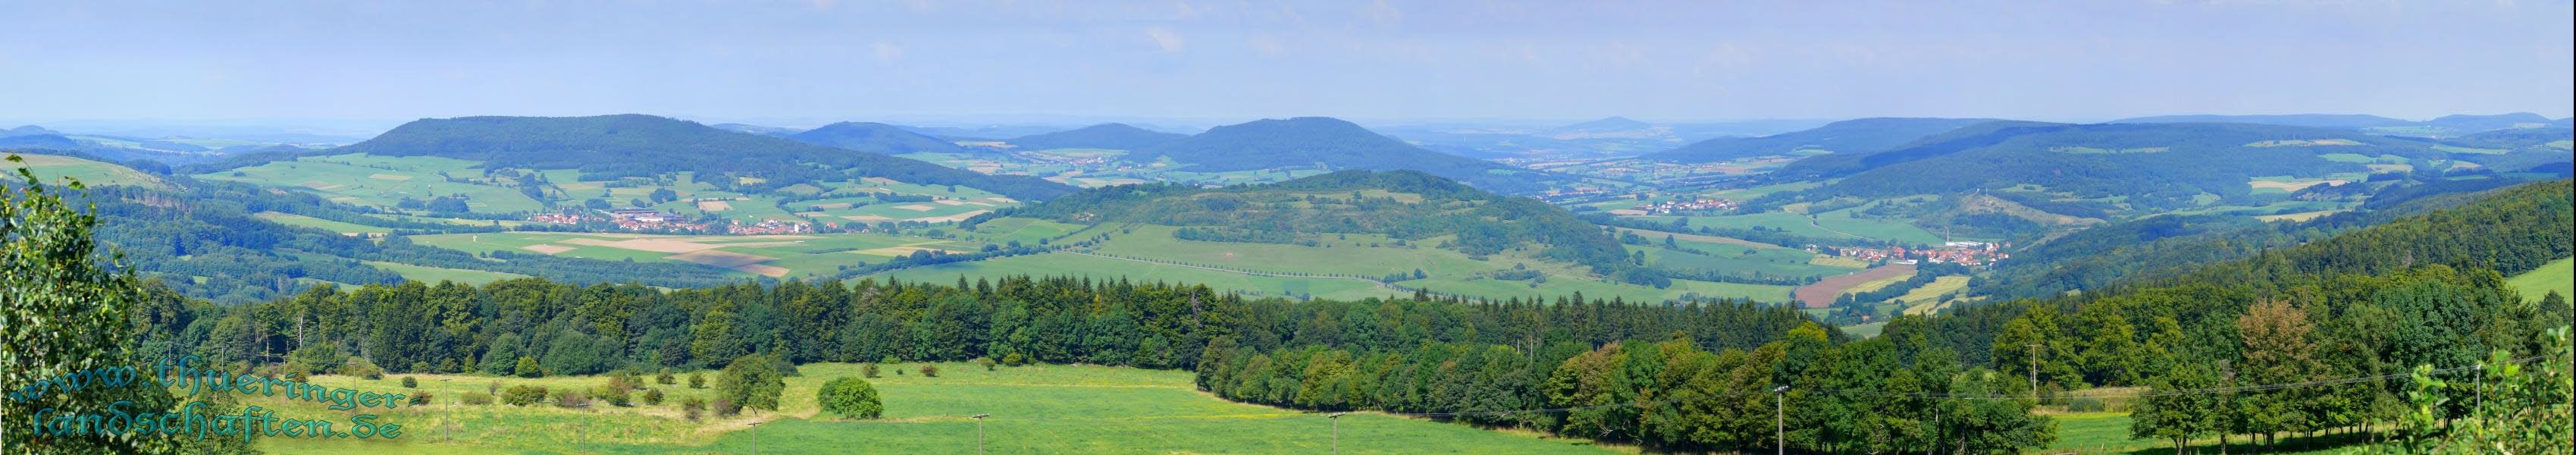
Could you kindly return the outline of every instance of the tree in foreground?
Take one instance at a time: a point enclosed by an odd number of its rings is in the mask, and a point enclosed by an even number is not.
[[[842,376],[827,383],[817,392],[818,405],[824,411],[858,419],[874,419],[882,416],[883,406],[873,385],[862,379]]]
[[[146,362],[128,342],[138,338],[135,306],[143,300],[145,284],[113,259],[93,257],[98,248],[92,236],[99,220],[93,211],[73,208],[22,166],[16,172],[23,182],[0,182],[0,347],[0,382],[14,389],[79,373],[132,367],[141,379]],[[74,420],[68,427],[37,419],[38,411],[53,416],[111,416],[111,404],[131,401],[116,412],[171,410],[181,401],[164,389],[139,385],[93,386],[0,401],[0,421],[9,422],[10,430],[0,432],[0,453],[252,453],[247,444],[231,438],[187,438],[156,433],[78,431],[85,427]],[[216,412],[236,405],[215,402]],[[23,159],[10,154],[8,163],[23,163]],[[65,186],[77,190],[82,186],[73,180]]]

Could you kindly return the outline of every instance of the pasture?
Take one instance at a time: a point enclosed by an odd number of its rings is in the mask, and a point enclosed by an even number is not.
[[[2545,264],[2537,269],[2510,277],[2507,281],[2509,286],[2520,291],[2522,297],[2528,300],[2539,300],[2552,291],[2566,298],[2576,298],[2576,258],[2562,258]]]
[[[315,218],[307,216],[277,212],[261,212],[253,214],[254,217],[285,225],[317,228],[348,235],[373,234],[386,234],[392,232],[391,228],[363,225],[338,221]]]
[[[392,208],[404,199],[424,200],[453,195],[465,195],[468,208],[474,212],[503,213],[541,210],[544,204],[514,189],[499,185],[501,179],[486,178],[485,169],[478,168],[479,162],[436,157],[388,157],[360,154],[302,157],[301,158],[196,175],[202,179],[223,180],[307,189],[337,202]],[[451,178],[468,180],[454,183]]]
[[[938,378],[919,376],[919,364],[883,364],[881,377],[870,379],[884,400],[884,419],[848,420],[819,412],[814,397],[821,384],[834,378],[862,376],[858,364],[808,364],[788,380],[780,409],[690,421],[677,409],[682,397],[708,397],[713,389],[687,389],[684,371],[677,385],[648,384],[669,395],[664,404],[623,407],[598,402],[589,407],[466,405],[455,400],[463,394],[524,384],[545,386],[552,390],[598,388],[607,381],[600,377],[503,378],[463,375],[416,375],[422,390],[434,395],[432,404],[377,411],[381,422],[404,424],[405,436],[392,440],[262,438],[257,447],[275,453],[685,453],[972,453],[977,426],[967,415],[990,414],[982,428],[987,453],[1315,453],[1332,451],[1333,422],[1314,413],[1227,402],[1194,390],[1190,372],[1095,366],[1004,366],[991,371],[967,363],[943,363]],[[1543,438],[1416,419],[1361,413],[1340,421],[1341,448],[1347,453],[1385,453],[1392,447],[1441,447],[1456,453],[1567,453],[1612,452],[1578,440]],[[277,409],[280,416],[331,418],[341,414],[314,403],[254,396],[245,403]],[[378,380],[326,375],[313,378],[316,384],[384,392],[404,392],[394,374]]]
[[[63,177],[75,179],[87,186],[97,187],[123,185],[157,188],[166,188],[168,183],[153,175],[115,164],[65,156],[31,154],[10,152],[24,160],[18,163],[0,162],[0,170],[12,170],[22,167],[27,168],[42,181],[48,184],[60,184]],[[13,173],[5,178],[15,183],[18,179]]]
[[[476,253],[503,251],[608,260],[683,262],[723,269],[747,278],[755,275],[773,277],[830,275],[841,266],[883,262],[920,250],[960,252],[980,250],[982,243],[877,234],[849,233],[795,235],[701,236],[606,233],[504,232],[486,233],[419,235],[407,237],[414,243]]]

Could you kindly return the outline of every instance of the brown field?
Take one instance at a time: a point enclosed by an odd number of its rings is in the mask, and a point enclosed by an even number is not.
[[[699,201],[694,204],[699,210],[710,212],[731,210],[732,207],[728,201]]]
[[[1812,284],[1797,288],[1794,292],[1795,297],[1807,307],[1812,308],[1830,307],[1841,294],[1854,287],[1865,283],[1914,272],[1916,267],[1912,265],[1889,265],[1848,274],[1829,277]]]
[[[954,222],[961,221],[986,213],[990,212],[990,210],[977,210],[947,216],[918,218],[914,219],[910,221],[934,222]]]
[[[573,247],[544,244],[520,247],[524,249],[550,255],[572,250],[575,249]]]
[[[791,270],[784,268],[760,264],[745,264],[736,266],[730,268],[734,270],[762,275],[775,278],[786,274]]]
[[[663,258],[667,259],[720,267],[725,267],[729,268],[758,263],[775,259],[771,257],[717,250],[703,250],[671,255]]]
[[[909,205],[896,206],[892,208],[919,211],[925,211],[933,209],[933,206],[921,204],[913,204]]]
[[[937,199],[932,202],[942,205],[953,206],[961,205],[965,204],[961,201],[950,199]]]

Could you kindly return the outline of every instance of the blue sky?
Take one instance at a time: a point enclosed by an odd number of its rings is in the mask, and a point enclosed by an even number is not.
[[[2576,96],[2569,1],[2131,2],[1405,2],[1391,1],[913,2],[36,2],[0,0],[0,119],[402,119],[472,115],[579,115],[638,112],[705,120],[794,124],[833,120],[1241,119],[1310,115],[1368,119],[1580,119],[1619,115],[1651,120],[1969,116],[2081,121],[2173,113],[2369,113],[2407,118],[2520,111],[2567,117]]]

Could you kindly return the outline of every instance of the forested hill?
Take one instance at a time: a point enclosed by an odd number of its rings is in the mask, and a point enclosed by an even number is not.
[[[2175,282],[2207,282],[2219,280],[2264,282],[2287,276],[2383,275],[2420,265],[2439,264],[2462,270],[2492,269],[2507,275],[2529,271],[2549,261],[2576,256],[2576,181],[2561,180],[2528,184],[2507,189],[2467,205],[2409,217],[2287,249],[2269,251],[2248,259],[2204,266],[2178,278]]]
[[[2466,159],[2435,148],[2435,143],[2334,129],[2248,124],[2178,123],[2170,124],[2012,125],[1996,127],[1989,132],[1929,142],[1883,153],[1855,168],[1838,169],[1847,178],[1828,186],[1783,198],[1817,199],[1841,196],[1890,197],[1923,194],[1950,194],[2033,185],[2062,196],[2085,199],[2120,198],[2133,210],[2186,208],[2204,193],[2224,197],[2251,193],[2250,179],[2255,176],[2321,178],[2334,174],[2366,174],[2373,170],[2359,162],[2331,160],[2322,155],[2333,154],[2413,160]]]
[[[2563,191],[2567,182],[2536,183],[2500,188],[2511,181],[2490,179],[2467,181],[2442,181],[2383,190],[2372,198],[2367,211],[2348,212],[2301,222],[2263,222],[2247,216],[2205,215],[2168,215],[2103,225],[2038,244],[1979,276],[1971,287],[1975,294],[2001,298],[2033,298],[2051,296],[2074,290],[2094,290],[2115,285],[2162,282],[2181,276],[2205,265],[2227,263],[2376,226],[2395,224],[2402,226],[2436,216],[2459,217],[2470,216],[2505,224],[2501,207],[2526,206],[2551,207],[2544,189],[2557,184]],[[2505,235],[2504,230],[2545,228],[2551,217],[2515,221],[2513,226],[2493,225],[2466,228],[2489,235]],[[2549,255],[2549,245],[2498,245],[2527,250],[2497,253],[2503,256]],[[2555,204],[2561,217],[2567,204],[2563,200]],[[2463,266],[2467,263],[2438,261]]]
[[[1427,150],[1338,119],[1322,117],[1303,117],[1287,119],[1268,119],[1213,128],[1209,131],[1145,150],[1129,157],[1143,162],[1161,158],[1192,165],[1183,171],[1218,172],[1286,168],[1313,168],[1337,170],[1411,170],[1429,173],[1495,192],[1517,194],[1536,192],[1547,188],[1543,182],[1571,180],[1570,176],[1515,168],[1501,164]]]
[[[313,153],[320,154],[364,153],[393,156],[434,156],[484,161],[486,166],[549,169],[580,169],[588,179],[640,176],[679,171],[695,171],[703,181],[726,181],[707,177],[726,175],[763,178],[765,186],[785,186],[808,181],[828,181],[857,177],[882,177],[915,184],[968,186],[1025,200],[1041,200],[1074,191],[1072,187],[1032,177],[986,175],[893,156],[808,144],[781,138],[721,130],[692,122],[646,115],[628,114],[586,117],[472,117],[416,120],[367,141]]]
[[[1635,281],[1634,266],[1616,239],[1562,209],[1533,199],[1501,196],[1417,171],[1353,171],[1336,172],[1281,182],[1208,189],[1176,184],[1123,185],[1090,189],[1036,205],[1000,211],[987,217],[1016,216],[1050,219],[1073,223],[1139,223],[1191,227],[1194,237],[1291,244],[1302,238],[1335,234],[1381,234],[1414,242],[1444,237],[1442,247],[1479,255],[1526,249],[1539,257],[1587,265],[1602,275]]]
[[[1759,137],[1710,139],[1671,150],[1640,156],[1641,159],[1687,163],[1715,162],[1767,155],[1779,155],[1802,149],[1820,149],[1842,154],[1867,154],[1902,146],[1918,139],[1974,124],[1989,122],[1995,119],[1910,118],[1864,118],[1836,122],[1812,129]]]
[[[974,151],[947,141],[913,132],[893,125],[864,122],[840,122],[785,136],[789,139],[810,144],[846,149],[894,155],[913,153],[974,153]]]
[[[1121,123],[1106,123],[1077,129],[1024,136],[1008,139],[1007,143],[1021,150],[1040,150],[1074,148],[1086,148],[1128,150],[1143,150],[1187,137],[1186,135],[1145,130]]]
[[[2416,122],[2399,119],[2363,114],[2292,114],[2270,115],[2230,115],[2196,114],[2141,117],[2116,120],[2107,123],[2240,123],[2351,129],[2371,127],[2405,126]]]

